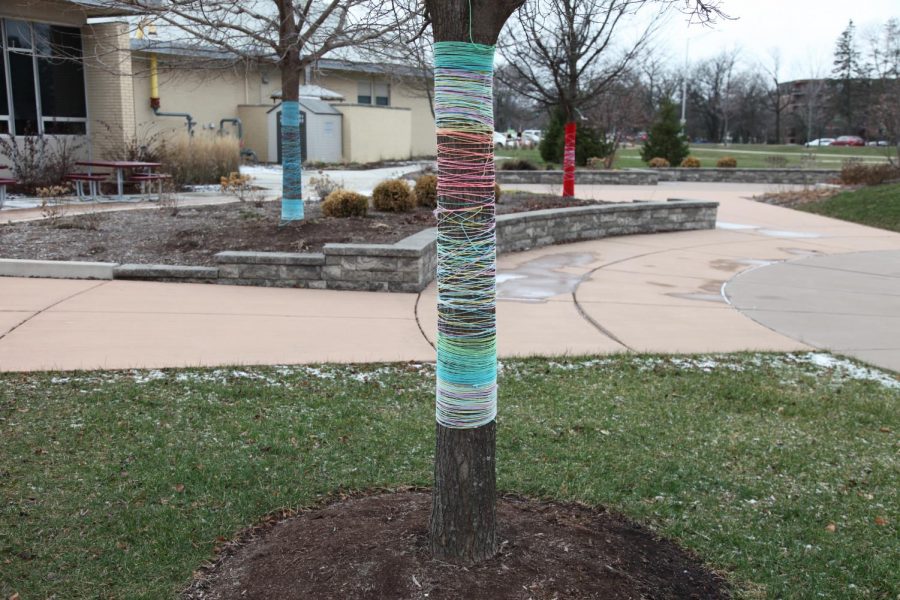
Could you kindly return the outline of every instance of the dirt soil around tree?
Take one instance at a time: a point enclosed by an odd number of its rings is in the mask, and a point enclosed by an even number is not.
[[[0,225],[0,258],[84,261],[146,264],[215,265],[214,254],[225,251],[319,252],[326,243],[366,243],[389,244],[437,224],[431,209],[419,207],[409,213],[388,213],[370,210],[367,217],[339,218],[310,218],[298,224],[279,227],[280,202],[257,203],[245,202],[173,209],[168,206],[155,209],[102,212],[35,221]],[[506,192],[497,206],[498,214],[603,203],[598,201],[571,199],[520,192]]]
[[[674,543],[659,538],[647,529],[614,514],[581,506],[506,497],[498,505],[500,553],[494,558],[475,566],[462,567],[431,559],[426,531],[431,505],[430,492],[410,491],[348,498],[316,510],[307,511],[251,529],[219,549],[219,560],[195,573],[195,580],[182,596],[186,600],[360,600],[416,600],[597,599],[712,599],[731,598],[724,579]]]

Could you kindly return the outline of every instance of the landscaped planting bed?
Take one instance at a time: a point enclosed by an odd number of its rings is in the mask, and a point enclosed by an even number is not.
[[[428,487],[431,483],[434,436],[434,371],[429,363],[360,366],[308,366],[0,375],[0,598],[172,598],[191,584],[194,571],[227,551],[238,533],[253,525],[354,492]],[[729,579],[738,598],[894,598],[899,587],[897,535],[900,501],[897,493],[900,384],[895,376],[822,353],[680,357],[640,356],[504,360],[501,367],[497,455],[500,492],[565,503],[576,502],[622,514],[687,549]],[[510,529],[500,522],[506,552],[516,552],[526,531]],[[521,585],[533,586],[536,575],[524,573]],[[424,593],[411,580],[402,584],[420,596]],[[604,562],[620,572],[623,563]],[[302,561],[291,568],[302,574]]]
[[[436,224],[432,209],[419,207],[409,213],[390,213],[371,210],[366,218],[320,218],[316,205],[310,205],[312,218],[286,227],[279,227],[280,202],[249,203],[243,202],[224,205],[186,207],[173,211],[168,207],[157,210],[133,210],[65,217],[49,220],[0,225],[0,258],[208,266],[215,265],[214,255],[220,252],[248,250],[267,252],[320,252],[325,243],[359,243],[390,244]],[[497,207],[498,215],[552,208],[602,204],[592,200],[564,200],[560,197],[519,192],[506,192]]]

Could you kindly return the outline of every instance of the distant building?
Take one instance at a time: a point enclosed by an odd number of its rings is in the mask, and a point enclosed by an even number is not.
[[[849,125],[838,110],[840,89],[837,81],[830,79],[802,79],[779,83],[780,92],[789,98],[784,115],[786,138],[787,143],[801,143],[820,138],[834,138],[844,135],[855,135],[865,138],[881,137],[882,126],[869,114],[869,106],[865,96],[865,91],[871,88],[876,80],[852,80],[858,91],[854,100],[857,107],[857,115]]]
[[[0,4],[0,135],[49,134],[71,136],[84,140],[84,153],[95,158],[109,156],[154,134],[188,130],[188,119],[195,134],[222,130],[236,134],[239,119],[243,147],[264,162],[278,161],[277,122],[273,130],[273,116],[280,104],[281,77],[273,60],[239,61],[223,52],[130,37],[130,26],[123,20],[133,14],[127,7],[114,10],[91,0],[31,0]],[[325,59],[302,76],[301,96],[304,109],[307,160],[330,162],[343,161],[360,163],[434,155],[436,151],[434,123],[428,99],[411,83],[422,79],[411,67]],[[160,103],[154,110],[150,100],[151,59],[156,56]],[[91,17],[122,17],[95,24],[87,24]]]

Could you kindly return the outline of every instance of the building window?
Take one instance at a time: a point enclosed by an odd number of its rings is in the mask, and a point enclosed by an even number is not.
[[[387,83],[368,81],[360,81],[358,84],[358,96],[357,103],[360,104],[383,106],[390,106],[390,85]]]
[[[358,95],[357,104],[372,104],[372,86],[370,81],[362,81],[358,83]]]
[[[390,106],[390,86],[386,83],[375,83],[374,88],[375,104],[379,106]]]
[[[81,33],[78,29],[24,21],[2,20],[0,24],[2,47],[0,54],[0,124],[0,133],[11,133],[17,135],[41,134],[74,135],[85,134],[87,117]]]

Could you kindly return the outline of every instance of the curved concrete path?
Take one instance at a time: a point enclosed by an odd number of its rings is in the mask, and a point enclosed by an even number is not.
[[[628,351],[667,353],[754,350],[805,350],[811,346],[758,323],[725,302],[721,287],[741,271],[767,264],[811,256],[900,249],[900,234],[856,225],[758,203],[742,198],[766,190],[766,186],[719,184],[670,184],[651,187],[581,187],[578,194],[613,200],[687,198],[719,200],[721,223],[717,230],[612,238],[500,256],[498,323],[500,356],[540,354],[598,354]],[[0,278],[0,367],[1,371],[327,362],[433,361],[432,336],[436,328],[435,289],[432,285],[420,295],[253,288],[208,285],[8,279]]]
[[[809,345],[856,357],[876,365],[900,371],[900,250],[822,256],[777,264],[745,272],[728,283],[725,289],[728,299],[743,313],[759,323]]]

